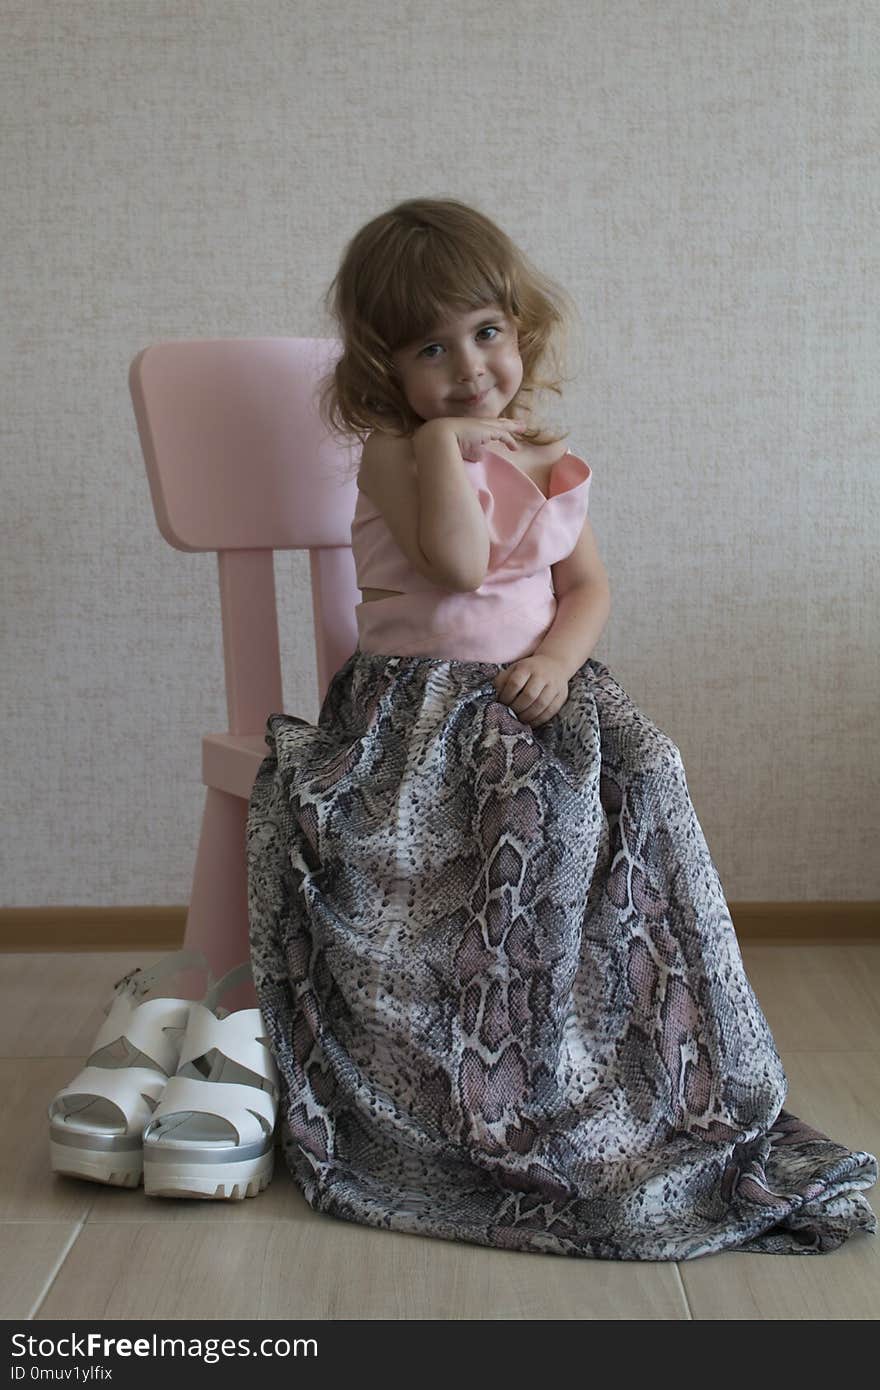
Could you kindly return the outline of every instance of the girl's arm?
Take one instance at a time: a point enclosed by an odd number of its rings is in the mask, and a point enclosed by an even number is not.
[[[489,534],[477,493],[468,479],[457,437],[441,417],[426,422],[412,435],[418,475],[419,512],[418,541],[422,551],[436,569],[446,575],[449,588],[462,592],[475,590],[484,582],[488,569],[490,550]]]
[[[610,615],[611,601],[610,587],[606,579],[599,577],[573,586],[559,598],[555,619],[542,641],[533,654],[552,657],[560,662],[568,680],[591,655],[604,630]]]

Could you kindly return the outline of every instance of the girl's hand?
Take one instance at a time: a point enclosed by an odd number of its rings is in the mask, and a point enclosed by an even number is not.
[[[483,445],[498,441],[513,449],[520,447],[515,434],[526,427],[526,421],[503,417],[435,417],[420,427],[423,431],[429,427],[432,432],[444,431],[456,438],[463,460],[477,461]]]
[[[494,680],[499,702],[508,704],[519,719],[534,726],[543,725],[559,711],[568,698],[569,679],[563,667],[555,658],[535,654],[518,660],[497,674]]]

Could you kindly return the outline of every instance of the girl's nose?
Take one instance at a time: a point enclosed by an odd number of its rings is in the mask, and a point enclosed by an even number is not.
[[[479,354],[475,352],[471,354],[464,351],[458,358],[455,365],[456,373],[460,381],[465,381],[473,379],[475,374],[479,374],[480,368],[480,361]]]

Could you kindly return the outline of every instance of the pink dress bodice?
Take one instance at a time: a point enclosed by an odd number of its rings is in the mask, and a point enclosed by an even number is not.
[[[483,448],[479,461],[465,461],[466,474],[476,491],[490,535],[489,569],[482,585],[472,592],[455,592],[436,585],[412,567],[373,502],[359,490],[351,532],[358,587],[401,590],[393,596],[357,604],[358,647],[364,652],[398,656],[423,656],[503,664],[533,653],[554,620],[557,605],[550,566],[569,555],[578,541],[587,511],[592,468],[570,450],[553,464],[547,498],[533,480],[506,457]]]

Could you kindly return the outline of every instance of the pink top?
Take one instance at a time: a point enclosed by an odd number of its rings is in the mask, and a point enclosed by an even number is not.
[[[359,490],[351,532],[358,587],[401,590],[395,596],[359,603],[355,609],[361,651],[392,656],[424,656],[492,663],[508,663],[533,652],[553,622],[557,607],[550,566],[572,553],[584,525],[592,473],[590,465],[570,451],[553,463],[547,497],[530,477],[507,458],[484,447],[479,461],[465,461],[465,470],[478,495],[489,532],[490,550],[487,576],[478,590],[460,593],[436,585],[412,567],[389,530],[379,509]]]

